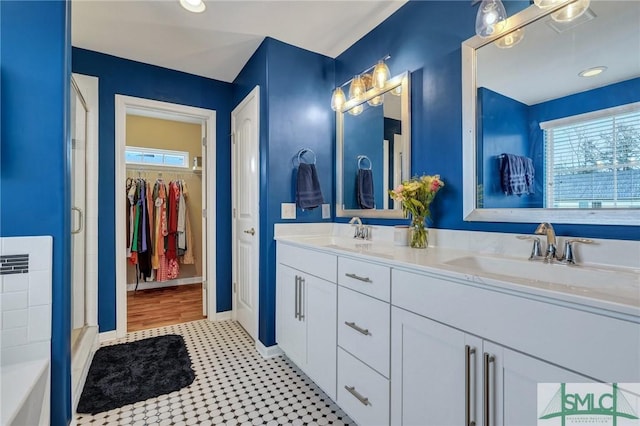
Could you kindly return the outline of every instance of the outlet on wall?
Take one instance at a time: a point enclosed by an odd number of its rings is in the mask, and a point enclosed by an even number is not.
[[[281,203],[281,219],[296,219],[296,204],[294,203]]]
[[[322,204],[322,217],[323,219],[327,219],[331,218],[330,208],[330,204]]]

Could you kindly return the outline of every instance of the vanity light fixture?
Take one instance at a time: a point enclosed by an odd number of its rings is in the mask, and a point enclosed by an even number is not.
[[[191,12],[196,13],[200,13],[205,11],[206,7],[203,0],[179,0],[181,6],[185,9]]]
[[[384,88],[390,76],[390,71],[385,61],[389,59],[391,55],[386,55],[375,64],[356,75],[350,80],[335,88],[332,94],[331,104],[332,111],[341,112],[344,105],[348,100],[355,99],[364,99],[367,91],[374,88],[380,89]],[[372,106],[380,106],[383,102],[383,96],[377,96],[368,100],[367,103]],[[361,104],[347,111],[353,115],[361,114],[364,109]],[[349,96],[347,99],[342,88],[348,84],[350,84],[349,89]],[[393,93],[398,95],[401,93]]]
[[[566,2],[568,0],[534,0],[534,4],[541,9],[547,9],[553,7],[562,3]]]
[[[514,31],[495,41],[494,43],[497,47],[505,49],[510,48],[518,44],[523,40],[524,36],[524,30],[525,29],[521,28],[515,31]]]
[[[602,73],[607,70],[607,66],[596,66],[598,67],[594,67],[581,71],[578,75],[582,77],[591,77],[596,76]]]
[[[501,32],[504,28],[506,24],[506,20],[507,16],[505,8],[503,4],[500,0],[482,0],[477,13],[475,27],[476,34],[482,38],[488,38]]]
[[[566,6],[555,12],[551,13],[551,17],[554,21],[562,23],[570,22],[576,19],[584,14],[589,8],[590,4],[590,0],[577,0],[570,3]]]

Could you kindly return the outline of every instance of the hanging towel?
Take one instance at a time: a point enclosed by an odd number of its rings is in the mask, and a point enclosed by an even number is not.
[[[296,202],[299,208],[312,210],[323,203],[323,199],[316,169],[314,164],[300,163],[298,168],[297,177]]]
[[[371,209],[375,208],[374,192],[372,170],[370,169],[358,169],[357,180],[357,188],[358,202],[361,209]]]
[[[534,193],[534,174],[535,172],[532,159],[524,156],[503,153],[501,156],[500,175],[501,189],[507,195],[525,195]]]

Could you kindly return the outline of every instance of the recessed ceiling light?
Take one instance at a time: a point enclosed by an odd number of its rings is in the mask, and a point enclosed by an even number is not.
[[[600,74],[606,70],[607,70],[607,66],[599,66],[597,67],[590,68],[584,70],[579,73],[579,76],[584,77],[592,77]]]
[[[203,12],[206,8],[205,4],[204,4],[203,0],[179,0],[182,7],[191,12],[198,13],[199,13]]]

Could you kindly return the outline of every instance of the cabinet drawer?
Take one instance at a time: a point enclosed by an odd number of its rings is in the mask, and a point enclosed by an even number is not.
[[[337,256],[312,250],[301,248],[281,243],[277,243],[277,262],[290,266],[295,269],[302,271],[334,283],[336,282],[337,260]]]
[[[337,403],[352,419],[360,425],[389,425],[389,381],[378,373],[340,348],[338,348],[338,378]]]
[[[378,299],[388,302],[390,301],[390,268],[386,266],[358,260],[339,257],[338,260],[338,284],[369,295]]]
[[[390,304],[342,287],[338,287],[338,344],[343,348],[386,377],[389,377],[390,337]]]

